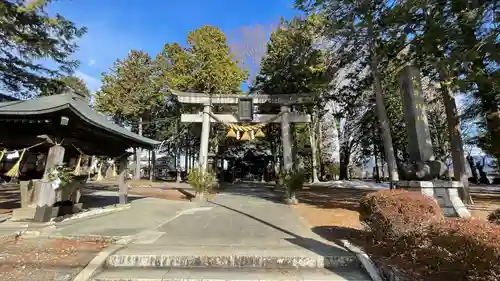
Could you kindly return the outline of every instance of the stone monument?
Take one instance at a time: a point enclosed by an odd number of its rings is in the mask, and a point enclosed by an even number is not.
[[[407,66],[402,70],[400,79],[401,91],[404,107],[404,117],[407,129],[409,149],[408,162],[399,165],[398,169],[402,180],[397,185],[398,188],[403,188],[420,192],[436,199],[446,216],[470,217],[470,213],[466,208],[459,196],[458,192],[458,188],[463,188],[462,183],[457,181],[444,181],[439,178],[444,175],[447,169],[446,165],[440,161],[435,160],[433,153],[432,143],[425,108],[426,108],[422,90],[419,69],[413,66]]]

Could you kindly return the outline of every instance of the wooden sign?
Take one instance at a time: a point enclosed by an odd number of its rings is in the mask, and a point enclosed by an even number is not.
[[[242,97],[239,99],[238,110],[238,116],[240,121],[252,121],[253,119],[253,99],[250,97]]]

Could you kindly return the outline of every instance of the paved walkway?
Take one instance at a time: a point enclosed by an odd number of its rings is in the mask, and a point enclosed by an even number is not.
[[[189,276],[194,280],[247,280],[248,274],[259,276],[259,280],[278,280],[275,275],[280,276],[280,280],[369,280],[359,266],[355,255],[313,233],[296,213],[292,207],[282,203],[283,194],[278,191],[270,191],[268,185],[243,183],[230,186],[210,200],[193,202],[164,200],[155,198],[131,197],[131,207],[124,210],[58,223],[50,234],[68,236],[105,236],[125,239],[129,243],[106,259],[107,268],[91,280],[146,280],[165,280],[167,274]],[[100,191],[98,194],[102,201],[109,196],[117,197],[115,191]],[[283,279],[284,268],[297,275]],[[156,273],[164,279],[151,279]]]
[[[233,185],[212,199],[205,202],[193,202],[171,201],[152,198],[132,198],[131,208],[120,211],[62,223],[57,226],[55,233],[65,235],[133,236],[135,244],[143,244],[187,246],[232,246],[263,247],[298,246],[307,248],[336,247],[312,232],[288,205],[281,203],[281,193],[273,192],[260,184],[243,184]],[[110,196],[115,194],[110,191]]]

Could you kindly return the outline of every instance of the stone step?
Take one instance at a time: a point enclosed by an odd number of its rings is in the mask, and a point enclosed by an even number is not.
[[[235,281],[279,280],[288,281],[351,281],[372,281],[361,269],[339,269],[335,270],[321,269],[294,269],[290,270],[276,269],[252,269],[246,268],[242,269],[228,268],[173,268],[157,269],[135,268],[114,268],[107,269],[99,273],[90,280],[95,281],[178,281],[182,280],[211,281],[224,281],[228,280]]]
[[[359,267],[359,262],[355,255],[347,251],[336,248],[317,250],[307,249],[299,247],[259,247],[237,246],[170,246],[148,245],[130,245],[109,256],[106,262],[106,267],[148,267],[152,268],[173,267],[208,267],[212,268],[216,267],[233,268],[280,268],[284,269],[305,268],[330,268],[355,267]]]

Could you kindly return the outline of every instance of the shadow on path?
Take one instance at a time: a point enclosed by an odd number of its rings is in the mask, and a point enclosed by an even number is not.
[[[222,204],[207,200],[210,203],[215,205],[237,213],[252,219],[267,226],[277,230],[290,236],[293,238],[286,238],[285,240],[293,244],[325,257],[340,256],[349,256],[353,254],[342,247],[338,246],[333,246],[311,238],[298,235],[285,229],[273,224],[254,216],[244,212]],[[343,277],[347,280],[355,280],[348,274],[344,274],[341,270],[340,272],[334,269],[327,269]]]
[[[310,229],[316,234],[329,241],[333,242],[342,246],[342,242],[339,240],[348,240],[356,244],[363,242],[366,236],[364,231],[358,229],[346,227],[338,226],[318,226]]]
[[[80,203],[83,203],[83,209],[101,208],[112,205],[119,204],[119,198],[118,194],[114,195],[110,194],[111,195],[94,194],[98,191],[90,192],[86,191],[81,193],[83,194],[80,199]],[[128,197],[129,204],[130,203],[136,200],[146,198],[146,197],[130,195]]]
[[[249,182],[242,182],[240,183],[229,184],[225,183],[224,186],[216,193],[223,194],[227,194],[255,198],[267,200],[279,204],[285,204],[283,200],[285,194],[284,190],[280,187],[278,187],[274,184],[263,183]]]

